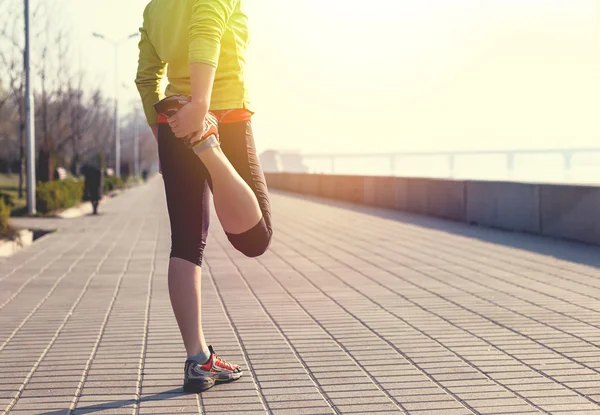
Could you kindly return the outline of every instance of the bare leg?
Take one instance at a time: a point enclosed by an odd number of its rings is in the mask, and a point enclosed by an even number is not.
[[[207,351],[208,349],[204,336],[201,323],[201,268],[191,262],[178,258],[171,258],[169,266],[168,277],[169,292],[172,306],[184,343],[188,356],[194,356]]]
[[[213,196],[216,213],[225,232],[232,234],[242,234],[257,225],[262,218],[262,214],[256,196],[248,185],[240,176],[219,147],[214,147],[200,153],[199,157],[206,167],[210,174],[213,186]]]

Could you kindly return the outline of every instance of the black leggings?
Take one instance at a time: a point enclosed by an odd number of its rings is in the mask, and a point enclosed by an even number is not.
[[[212,184],[208,171],[195,153],[186,147],[183,140],[175,137],[167,123],[160,123],[158,136],[159,154],[171,226],[172,239],[171,256],[183,259],[198,265],[202,265],[203,253],[206,243],[210,217],[209,194]],[[220,124],[219,129],[222,150],[238,173],[250,187],[256,196],[262,213],[262,218],[258,224],[251,229],[241,234],[227,234],[228,239],[236,249],[249,257],[261,256],[268,249],[272,237],[271,212],[266,183],[256,152],[250,121]]]

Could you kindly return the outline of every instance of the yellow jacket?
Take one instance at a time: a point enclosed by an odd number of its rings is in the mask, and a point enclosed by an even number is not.
[[[244,72],[246,51],[248,43],[248,32],[247,17],[242,8],[242,0],[152,0],[145,9],[143,25],[140,29],[141,34],[139,60],[136,82],[148,122],[151,126],[157,122],[157,115],[152,105],[164,97],[160,90],[160,83],[166,71],[169,83],[165,92],[166,96],[177,95],[191,95],[191,89],[189,67],[189,63],[204,63],[217,67],[210,110],[249,108],[249,101]]]

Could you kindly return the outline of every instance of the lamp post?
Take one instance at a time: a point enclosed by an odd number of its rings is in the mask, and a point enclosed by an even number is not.
[[[119,89],[119,82],[118,78],[119,66],[119,46],[126,41],[138,36],[138,33],[134,33],[123,39],[117,41],[106,38],[103,34],[95,33],[94,31],[93,36],[106,41],[113,45],[114,49],[114,72],[115,82],[114,115],[115,122],[114,126],[115,148],[115,173],[117,177],[120,177],[120,134],[119,111],[118,103]]]
[[[134,177],[137,179],[140,175],[140,145],[139,147],[140,129],[139,123],[138,121],[140,113],[140,109],[138,105],[138,101],[134,99],[134,101],[131,105],[133,108],[132,118],[133,124],[133,153],[134,173]],[[123,89],[132,90],[132,86],[124,83],[122,85]]]
[[[30,56],[30,13],[29,0],[24,0],[24,22],[25,40],[24,61],[25,83],[25,121],[27,144],[27,204],[28,214],[33,215],[36,213],[35,187],[35,126],[34,117],[33,94],[31,83]]]
[[[137,105],[134,111],[134,144],[133,142],[134,148],[134,175],[136,180],[138,180],[140,173],[140,162],[139,139],[139,135],[138,114],[138,110]]]

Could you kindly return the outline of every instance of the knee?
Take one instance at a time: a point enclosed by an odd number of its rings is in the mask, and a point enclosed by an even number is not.
[[[271,234],[269,236],[261,239],[261,240],[253,242],[243,246],[237,247],[235,248],[237,249],[246,256],[250,258],[254,258],[259,257],[266,253],[270,246],[271,240]]]
[[[272,230],[268,227],[263,218],[261,221],[253,228],[241,234],[227,234],[228,239],[234,248],[246,256],[252,258],[258,257],[264,254],[270,246],[273,234]]]
[[[177,241],[173,241],[171,251],[170,258],[179,258],[187,261],[199,266],[202,266],[204,249],[205,243],[178,243]]]

